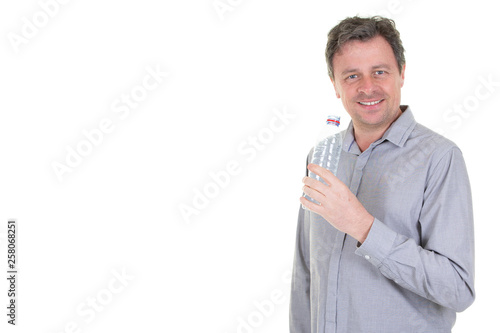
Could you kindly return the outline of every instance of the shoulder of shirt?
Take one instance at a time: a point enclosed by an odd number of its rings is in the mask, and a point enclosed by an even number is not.
[[[413,139],[420,146],[420,150],[426,153],[431,156],[436,157],[439,161],[444,155],[452,153],[457,152],[461,155],[461,151],[459,148],[454,142],[442,135],[436,132],[417,122],[414,128],[407,139],[407,143],[410,143]]]

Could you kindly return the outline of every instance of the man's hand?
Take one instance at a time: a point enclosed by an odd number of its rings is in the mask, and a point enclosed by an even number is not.
[[[360,242],[364,242],[374,221],[374,217],[369,214],[349,188],[328,170],[314,164],[309,164],[308,169],[320,177],[328,184],[326,185],[319,181],[309,177],[304,177],[303,181],[304,185],[303,190],[305,194],[321,204],[316,204],[303,197],[300,200],[303,205],[310,210],[320,215],[333,226],[340,231],[348,234]]]

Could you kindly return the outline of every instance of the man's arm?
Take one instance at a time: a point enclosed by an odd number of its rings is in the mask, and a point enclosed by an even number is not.
[[[446,152],[443,156],[429,172],[418,226],[420,229],[421,239],[411,239],[390,229],[381,221],[375,218],[369,226],[365,210],[356,198],[347,194],[348,188],[327,170],[312,165],[313,172],[319,175],[331,186],[327,186],[310,178],[305,179],[305,190],[308,195],[323,204],[319,205],[300,199],[307,207],[321,215],[336,228],[347,233],[362,243],[356,252],[378,268],[383,275],[409,290],[440,305],[459,311],[465,310],[474,301],[474,241],[472,208],[470,187],[464,161],[461,152],[455,147]],[[360,236],[366,234],[367,226],[369,231],[365,240]]]
[[[468,177],[461,152],[455,147],[445,154],[429,174],[419,221],[421,239],[415,240],[395,232],[376,219],[365,242],[357,249],[356,254],[364,257],[379,269],[383,275],[409,290],[436,303],[459,312],[464,310],[472,304],[475,298],[474,283],[474,235],[471,191]]]

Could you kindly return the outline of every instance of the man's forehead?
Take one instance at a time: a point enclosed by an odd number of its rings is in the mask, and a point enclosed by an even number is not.
[[[342,63],[348,63],[352,60],[357,60],[351,56],[356,55],[362,57],[378,53],[384,56],[383,62],[381,59],[368,58],[366,65],[373,67],[383,66],[388,67],[397,66],[397,61],[391,46],[382,36],[378,35],[368,40],[351,40],[342,45],[332,58],[332,64],[336,63],[338,64],[339,57],[343,58]],[[347,54],[350,57],[341,57]],[[345,68],[341,71],[344,72]]]
[[[391,47],[385,38],[380,35],[377,35],[371,38],[362,40],[360,39],[353,39],[348,41],[344,43],[340,47],[336,53],[335,51],[334,57],[337,55],[342,56],[346,51],[354,50],[358,48],[362,48],[365,49],[367,45],[379,47],[382,45]]]

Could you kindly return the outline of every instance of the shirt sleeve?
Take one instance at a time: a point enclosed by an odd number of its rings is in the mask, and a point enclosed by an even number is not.
[[[376,218],[365,241],[355,252],[361,256],[378,268],[383,275],[405,288],[431,301],[459,312],[464,310],[472,304],[475,298],[474,283],[474,239],[471,191],[465,164],[460,150],[456,146],[447,152],[429,172],[422,207],[418,224],[420,228],[420,239],[413,239],[392,230]]]
[[[294,258],[292,275],[290,304],[289,315],[289,319],[290,333],[311,333],[311,315],[310,292],[310,267],[309,232],[307,215],[304,209],[300,207],[298,217]],[[310,155],[309,153],[308,160]]]
[[[308,233],[304,225],[304,218],[305,212],[303,208],[300,208],[298,222],[296,243],[293,267],[291,286],[290,311],[289,315],[290,333],[307,333],[311,332],[311,315],[310,292],[310,264],[309,260]]]

